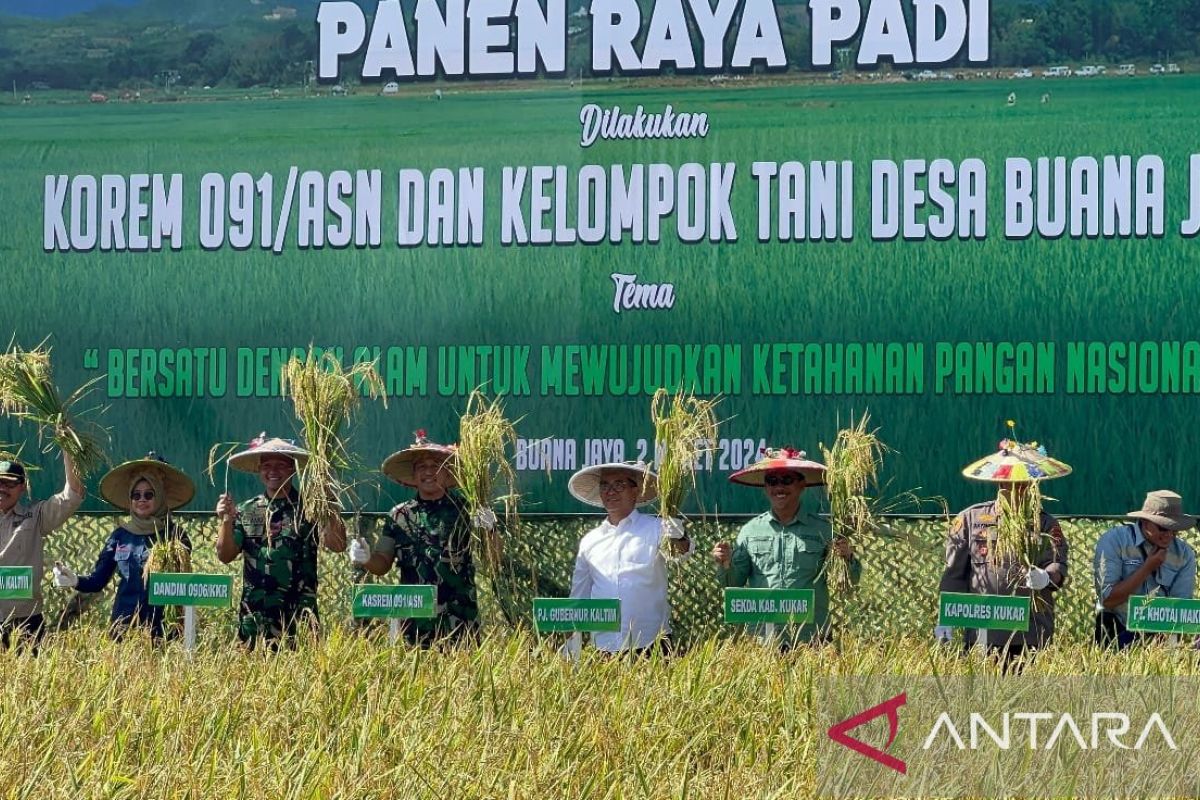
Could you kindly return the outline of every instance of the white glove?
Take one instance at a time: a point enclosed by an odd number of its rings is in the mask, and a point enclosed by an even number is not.
[[[948,642],[952,641],[953,627],[939,625],[934,627],[934,633],[935,639],[939,642]]]
[[[356,566],[364,566],[371,557],[370,549],[367,542],[363,537],[359,536],[352,540],[349,546],[348,551],[349,558],[352,564]]]
[[[1038,567],[1030,567],[1026,577],[1026,586],[1031,589],[1037,591],[1044,589],[1050,584],[1050,578],[1048,572]]]
[[[53,569],[54,584],[58,588],[74,588],[78,586],[79,580],[76,574],[72,571],[70,567],[60,562],[55,562]]]
[[[677,518],[667,518],[662,520],[662,533],[670,539],[678,540],[686,537],[684,520]]]
[[[472,516],[472,520],[473,524],[476,528],[488,531],[494,530],[497,522],[497,517],[495,513],[491,508],[485,507],[480,507]]]

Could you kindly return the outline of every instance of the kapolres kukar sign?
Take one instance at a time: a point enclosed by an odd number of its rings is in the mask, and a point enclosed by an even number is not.
[[[697,505],[726,512],[759,510],[762,499],[725,482],[769,444],[818,451],[853,414],[868,410],[894,452],[884,467],[894,486],[947,496],[952,507],[985,498],[957,470],[997,444],[1008,418],[1076,469],[1055,491],[1056,511],[1121,513],[1159,484],[1196,494],[1195,469],[1163,451],[1195,452],[1200,436],[1189,422],[1200,383],[1200,340],[1191,311],[1200,227],[1200,83],[1191,68],[1197,21],[1180,14],[1142,31],[1134,14],[1061,25],[1070,9],[1055,0],[1032,8],[999,0],[818,0],[801,5],[766,0],[298,2],[276,9],[211,1],[178,9],[132,0],[104,16],[6,17],[0,84],[16,88],[5,101],[1,245],[11,298],[10,333],[27,346],[51,336],[59,379],[67,387],[96,376],[117,456],[154,447],[195,475],[213,443],[292,429],[276,376],[288,357],[313,343],[349,361],[377,360],[392,403],[366,412],[353,443],[371,465],[424,429],[450,441],[467,394],[476,387],[503,395],[524,439],[516,461],[531,511],[581,511],[565,490],[567,474],[591,462],[654,457],[647,402],[658,386],[722,395],[723,428],[703,466]],[[256,487],[234,476],[239,497]]]

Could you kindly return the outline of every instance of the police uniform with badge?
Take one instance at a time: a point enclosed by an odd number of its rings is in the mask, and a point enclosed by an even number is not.
[[[1056,519],[1045,511],[1041,512],[1036,532],[1031,531],[1031,540],[1036,537],[1034,555],[1027,564],[1012,557],[999,558],[996,548],[1002,503],[998,499],[966,508],[955,517],[946,543],[945,566],[939,589],[943,592],[1028,596],[1032,597],[1029,629],[1024,632],[985,630],[987,647],[1014,656],[1029,648],[1036,649],[1048,644],[1054,633],[1056,592],[1064,585],[1068,575],[1068,544]],[[1068,465],[1048,456],[1044,447],[1005,439],[998,451],[967,466],[961,473],[969,479],[1000,484],[1000,493],[1018,497],[1030,484],[1065,476],[1072,470]],[[976,644],[980,632],[968,628],[963,634],[968,647]],[[940,627],[935,631],[939,639],[948,639],[951,631]]]

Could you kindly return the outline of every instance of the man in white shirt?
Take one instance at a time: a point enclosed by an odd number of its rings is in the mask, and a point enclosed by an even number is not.
[[[580,543],[573,575],[571,597],[578,599],[620,599],[621,632],[593,634],[593,642],[599,650],[610,653],[628,650],[643,654],[662,644],[670,632],[670,608],[668,600],[667,560],[683,560],[693,551],[695,545],[685,534],[681,520],[665,519],[638,512],[637,507],[652,502],[657,496],[656,477],[643,462],[617,462],[588,467],[574,474],[569,483],[569,492],[583,503],[604,508],[607,515],[602,523],[585,534]],[[670,556],[664,556],[661,547],[664,535],[669,541]]]

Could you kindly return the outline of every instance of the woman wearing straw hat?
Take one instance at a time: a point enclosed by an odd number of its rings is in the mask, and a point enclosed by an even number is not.
[[[858,582],[862,567],[845,539],[835,539],[829,522],[802,510],[802,496],[807,487],[825,485],[825,466],[807,458],[806,453],[788,448],[766,449],[761,460],[730,476],[730,481],[746,486],[761,487],[770,506],[768,511],[746,523],[739,532],[735,544],[717,542],[711,554],[717,565],[719,578],[725,586],[778,589],[810,589],[814,591],[814,623],[785,627],[774,638],[785,648],[797,643],[826,640],[828,636],[828,616],[829,596],[825,566],[830,556],[847,560],[851,582]],[[766,639],[766,628],[756,627],[755,634]]]
[[[1183,513],[1181,496],[1167,489],[1148,493],[1141,509],[1126,514],[1132,521],[1115,527],[1102,534],[1096,545],[1093,568],[1097,599],[1095,641],[1102,646],[1127,647],[1141,636],[1127,630],[1127,600],[1134,595],[1192,599],[1195,590],[1197,563],[1194,548],[1176,536],[1178,532],[1193,528],[1197,517]]]
[[[192,545],[186,534],[171,517],[171,512],[187,504],[194,495],[194,484],[188,476],[152,452],[144,458],[128,461],[114,468],[100,480],[100,495],[111,504],[130,513],[108,537],[90,574],[78,576],[66,565],[57,562],[54,568],[55,585],[60,588],[75,588],[79,593],[89,594],[102,591],[116,573],[118,582],[110,617],[110,635],[118,639],[131,627],[148,628],[153,638],[162,638],[164,607],[149,605],[145,576],[152,549],[172,540],[178,540],[189,553]]]
[[[1048,644],[1053,636],[1055,619],[1055,594],[1067,579],[1068,546],[1057,519],[1040,509],[1040,493],[1033,488],[1042,482],[1069,475],[1072,467],[1047,455],[1045,447],[1005,438],[998,451],[966,466],[961,473],[968,479],[998,484],[997,499],[971,506],[955,516],[946,545],[946,565],[940,584],[940,592],[1017,595],[1032,597],[1029,629],[1025,632],[986,630],[983,642],[989,651],[1001,651],[1006,660]],[[1037,530],[1021,531],[1029,550],[1019,558],[1003,551],[999,533],[1007,513],[1019,517],[1023,506],[1030,510],[1035,498],[1038,515]],[[974,629],[964,630],[966,647],[973,646],[979,637]],[[940,640],[950,640],[951,630],[938,625],[934,635]]]
[[[673,561],[691,555],[694,545],[684,532],[682,521],[644,514],[636,509],[652,502],[658,496],[656,476],[644,462],[606,463],[587,467],[576,472],[569,480],[568,489],[575,498],[586,504],[603,508],[607,517],[582,537],[578,548],[570,596],[577,599],[616,598],[620,600],[621,631],[593,634],[592,640],[597,649],[609,653],[629,650],[641,654],[649,653],[655,646],[669,650],[670,616],[666,562],[661,546],[665,537],[669,541]]]
[[[253,440],[247,449],[229,456],[227,463],[232,469],[257,474],[265,492],[237,506],[231,494],[222,494],[216,509],[220,525],[216,542],[217,557],[226,564],[243,555],[243,589],[239,612],[239,639],[252,647],[264,641],[274,646],[280,641],[291,638],[302,621],[315,630],[318,622],[317,593],[317,562],[319,545],[337,553],[346,550],[345,525],[338,517],[318,533],[316,525],[305,518],[299,494],[293,482],[297,469],[308,457],[308,452],[288,440],[266,437],[265,433]]]
[[[349,553],[351,562],[375,575],[384,575],[395,565],[402,583],[436,586],[437,615],[430,619],[405,620],[401,628],[407,642],[427,648],[436,641],[457,641],[474,636],[478,630],[478,610],[475,580],[475,568],[470,549],[471,522],[461,501],[451,490],[455,485],[451,467],[455,448],[429,441],[423,430],[418,430],[413,445],[392,454],[383,462],[381,470],[390,480],[417,491],[417,497],[390,509],[388,521],[372,552],[361,537],[352,542]]]

